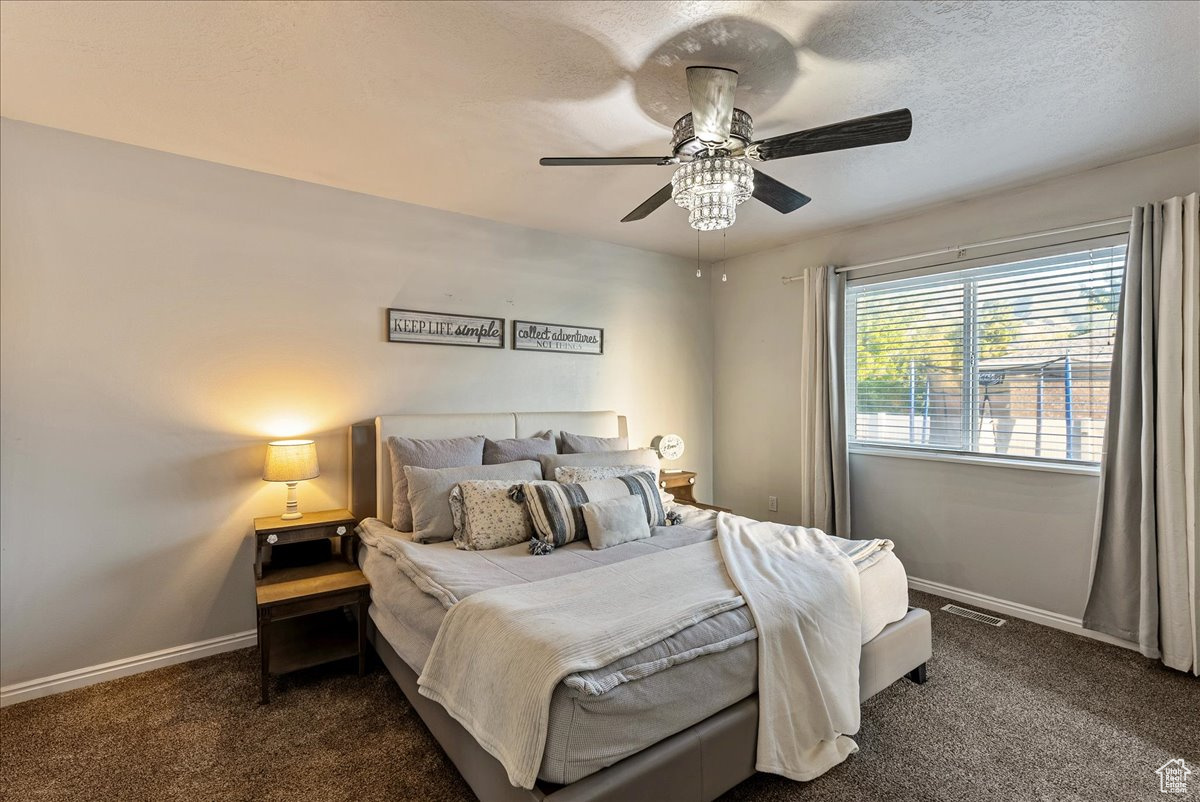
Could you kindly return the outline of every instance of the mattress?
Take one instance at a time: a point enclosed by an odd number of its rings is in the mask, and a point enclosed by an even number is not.
[[[695,625],[603,668],[567,676],[557,687],[551,700],[547,740],[539,777],[546,782],[564,784],[576,781],[704,719],[756,692],[757,674],[756,630],[748,609],[741,606]],[[374,518],[363,522],[360,564],[371,585],[370,615],[378,630],[416,673],[420,674],[446,610],[458,599],[488,588],[562,575],[716,537],[714,513],[680,506],[686,518],[682,526],[654,528],[652,538],[594,552],[585,542],[572,543],[544,557],[530,557],[525,544],[486,552],[463,552],[448,543],[418,545]],[[890,550],[859,571],[863,608],[862,643],[874,638],[887,624],[905,617],[908,602],[907,579],[902,564]]]

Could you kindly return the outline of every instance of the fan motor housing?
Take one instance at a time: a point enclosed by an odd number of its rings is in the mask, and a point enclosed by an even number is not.
[[[691,112],[678,119],[673,127],[673,137],[671,143],[673,155],[693,157],[710,149],[710,146],[696,138],[694,131]],[[751,143],[753,134],[753,121],[749,113],[734,107],[729,138],[721,150],[740,151]]]

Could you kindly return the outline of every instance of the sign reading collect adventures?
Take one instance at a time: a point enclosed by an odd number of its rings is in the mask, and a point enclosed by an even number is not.
[[[392,342],[466,346],[496,348],[504,348],[505,318],[499,318],[388,308],[388,339]]]
[[[563,352],[599,355],[603,353],[604,332],[602,328],[586,327],[513,320],[513,350]]]

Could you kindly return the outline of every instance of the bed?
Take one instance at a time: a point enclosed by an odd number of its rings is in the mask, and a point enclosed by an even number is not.
[[[680,525],[656,530],[651,539],[594,552],[585,543],[573,543],[546,559],[530,557],[523,545],[483,552],[458,551],[451,543],[418,545],[383,522],[390,517],[392,486],[385,442],[392,436],[432,438],[482,434],[496,441],[554,429],[601,437],[627,434],[626,419],[611,412],[385,416],[351,427],[351,507],[362,523],[361,565],[373,588],[368,633],[382,661],[475,793],[483,800],[610,800],[657,797],[666,800],[711,800],[754,773],[757,712],[753,621],[744,609],[728,611],[601,669],[567,677],[555,690],[550,708],[550,723],[538,782],[531,790],[512,786],[502,765],[439,705],[417,692],[417,680],[445,612],[457,599],[483,589],[566,574],[713,539],[713,512],[683,507]],[[864,607],[859,692],[864,700],[904,675],[921,682],[931,650],[929,615],[907,607],[906,576],[891,553],[860,571]],[[662,666],[641,676],[633,668]]]

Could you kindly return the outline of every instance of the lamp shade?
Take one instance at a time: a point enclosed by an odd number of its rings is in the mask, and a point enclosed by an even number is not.
[[[277,482],[295,482],[314,478],[319,475],[319,469],[315,442],[311,440],[283,440],[269,443],[263,473],[263,480]]]

